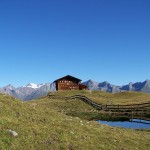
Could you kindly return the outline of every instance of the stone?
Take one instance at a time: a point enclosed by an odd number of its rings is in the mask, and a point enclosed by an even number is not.
[[[17,132],[10,129],[8,130],[7,130],[13,137],[17,137],[18,135],[18,133]]]

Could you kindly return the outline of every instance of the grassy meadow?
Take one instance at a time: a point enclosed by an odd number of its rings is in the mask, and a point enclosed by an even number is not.
[[[75,91],[63,91],[55,92],[54,96],[55,95],[62,96],[66,97],[65,96],[82,95],[86,96],[96,102],[100,104],[107,104],[111,102],[113,104],[123,104],[121,105],[130,104],[137,104],[141,103],[150,102],[150,94],[147,94],[139,92],[125,92],[115,93],[111,93],[99,91],[91,91],[85,90],[81,91],[77,91],[73,90]]]
[[[115,127],[110,127],[106,125],[102,125],[94,121],[89,121],[89,117],[85,117],[87,112],[92,114],[95,113],[100,113],[92,107],[79,100],[75,100],[53,99],[48,96],[39,99],[26,102],[21,101],[4,94],[0,94],[0,150],[92,150],[146,150],[150,149],[150,130],[140,130],[126,129]],[[68,96],[78,94],[82,94],[91,98],[91,100],[93,96],[94,100],[100,103],[106,103],[107,99],[111,97],[115,100],[114,95],[107,93],[95,93],[97,92],[87,93],[90,91],[73,91],[69,92],[61,92],[55,93],[55,95],[64,96]],[[130,103],[132,93],[129,93],[128,96],[121,95],[114,103],[118,103],[121,96],[123,98],[120,100],[125,100],[125,103]],[[145,97],[144,102],[147,102],[149,95],[136,93],[138,94],[133,93],[136,103],[138,103],[137,99],[140,97]],[[18,137],[13,137],[8,131],[8,129],[14,130],[18,133]],[[72,115],[76,113],[80,113],[79,117],[76,115]],[[116,93],[115,97],[119,96]],[[101,98],[104,97],[104,100]]]

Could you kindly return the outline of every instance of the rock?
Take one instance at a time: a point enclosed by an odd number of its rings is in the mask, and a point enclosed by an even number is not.
[[[17,137],[18,135],[18,133],[17,132],[10,129],[8,130],[7,130],[13,137]]]
[[[72,134],[74,134],[74,132],[72,131],[69,132]]]

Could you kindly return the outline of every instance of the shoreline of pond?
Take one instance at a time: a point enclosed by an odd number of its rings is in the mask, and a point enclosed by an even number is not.
[[[111,121],[130,121],[128,120],[135,118],[133,119],[137,119],[150,120],[150,119],[149,115],[145,114],[147,115],[142,114],[144,115],[137,115],[131,116],[131,114],[129,113],[120,113],[104,112],[99,113],[101,112],[71,112],[66,114],[73,117],[78,117],[85,120],[93,120],[97,121],[95,120]]]

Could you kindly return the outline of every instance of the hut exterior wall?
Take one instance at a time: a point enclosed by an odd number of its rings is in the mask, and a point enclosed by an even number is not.
[[[71,80],[63,79],[56,82],[56,90],[79,90],[79,83],[77,81],[73,80]]]
[[[56,88],[57,92],[59,90],[83,90],[87,89],[87,86],[86,85],[82,85],[81,82],[81,80],[72,76],[68,75],[66,76],[61,78],[54,81],[56,84]]]

